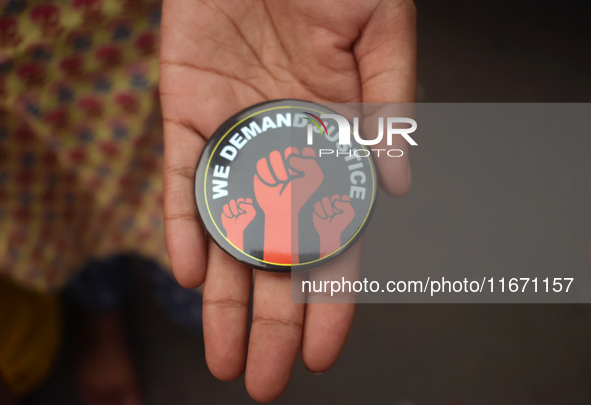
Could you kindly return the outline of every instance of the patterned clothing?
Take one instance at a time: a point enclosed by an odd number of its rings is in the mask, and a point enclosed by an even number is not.
[[[168,267],[162,224],[162,194],[161,173],[163,149],[160,109],[157,93],[159,30],[161,5],[158,1],[126,0],[0,0],[0,275],[8,276],[21,285],[43,291],[62,289],[74,271],[82,268],[89,258],[104,258],[123,252],[134,252],[157,261],[164,267]]]

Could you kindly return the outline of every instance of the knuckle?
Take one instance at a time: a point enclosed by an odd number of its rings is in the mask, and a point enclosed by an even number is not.
[[[183,177],[193,181],[194,173],[194,167],[183,165],[165,165],[163,169],[163,174],[165,179],[170,179],[176,177]]]
[[[244,302],[231,298],[221,298],[217,299],[203,299],[203,307],[211,307],[225,309],[243,309],[248,307],[248,304]]]
[[[199,217],[197,213],[195,212],[187,212],[183,213],[173,213],[167,214],[165,213],[164,217],[164,221],[166,222],[179,221],[199,221]]]
[[[257,325],[273,329],[290,329],[301,332],[302,328],[302,323],[286,319],[276,318],[272,317],[268,317],[254,316],[252,322],[253,326]]]

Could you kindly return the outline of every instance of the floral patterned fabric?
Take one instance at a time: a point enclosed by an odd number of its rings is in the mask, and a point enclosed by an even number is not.
[[[123,252],[134,252],[157,261],[168,268],[162,225],[162,194],[161,173],[163,149],[160,110],[157,93],[159,30],[161,7],[160,2],[135,0],[0,0],[0,273],[27,287],[47,291],[62,288],[73,272],[81,268],[89,258],[102,258]]]

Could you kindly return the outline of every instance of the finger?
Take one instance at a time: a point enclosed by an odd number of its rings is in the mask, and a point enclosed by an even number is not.
[[[233,218],[231,217],[233,216],[229,206],[229,204],[224,204],[223,208],[222,210],[224,215],[229,218]]]
[[[310,157],[316,157],[316,155],[314,149],[309,147],[307,147],[303,149],[302,154],[303,156]]]
[[[344,213],[353,212],[353,208],[350,202],[346,202],[342,201],[339,200],[334,203],[335,209],[341,211],[339,212]]]
[[[289,147],[285,149],[284,155],[287,160],[291,155],[299,155],[299,149],[295,147]]]
[[[245,368],[248,331],[249,302],[251,289],[252,271],[246,266],[236,261],[223,252],[215,243],[209,243],[209,261],[203,296],[203,324],[206,360],[209,368],[213,375],[220,379],[225,381],[234,379],[241,375]]]
[[[279,151],[273,151],[270,155],[269,160],[271,164],[272,169],[278,180],[281,182],[287,181],[288,177],[283,159]]]
[[[416,11],[413,1],[381,2],[364,28],[354,48],[354,53],[358,63],[362,87],[362,102],[367,103],[413,103],[416,97]],[[405,195],[411,187],[411,173],[407,153],[408,143],[399,136],[394,138],[391,146],[386,145],[386,138],[378,144],[379,148],[396,148],[404,151],[404,157],[392,158],[382,153],[376,160],[377,167],[383,186],[388,193],[397,196]]]
[[[197,133],[184,126],[172,121],[164,121],[164,141],[165,145],[164,156],[163,182],[164,221],[166,243],[172,270],[178,282],[184,287],[193,288],[199,286],[203,281],[206,264],[205,236],[197,214],[193,192],[194,188],[194,172],[197,161],[205,142]]]
[[[299,149],[295,147],[287,147],[284,153],[285,159],[289,161],[292,155],[299,155]],[[297,175],[298,173],[297,171],[293,170],[293,167],[289,167],[288,170],[290,175],[293,176]]]
[[[321,201],[322,202],[322,206],[329,217],[332,217],[334,214],[330,201],[328,197],[323,197]]]
[[[253,320],[251,330],[245,379],[248,392],[256,401],[267,402],[273,400],[280,396],[286,387],[300,346],[304,312],[304,304],[291,304],[291,276],[287,275],[256,271],[255,276],[253,311]]]
[[[309,294],[305,312],[305,320],[302,344],[302,360],[306,368],[314,372],[322,372],[328,370],[336,361],[344,345],[353,320],[355,305],[355,294],[337,293],[333,298],[316,294]],[[342,278],[352,282],[358,279],[361,260],[362,244],[360,240],[341,256],[321,267],[310,272],[309,277],[310,281],[338,280],[340,282]]]
[[[327,217],[326,212],[325,212],[321,202],[316,202],[314,206],[315,210],[315,212],[320,218],[324,219]]]
[[[267,184],[271,185],[275,185],[276,183],[275,177],[274,177],[269,168],[267,159],[265,158],[261,158],[257,163],[256,167],[257,171],[257,174],[262,181]]]
[[[313,219],[313,221],[316,221],[317,218],[321,219],[325,219],[319,215],[318,214],[315,210],[312,215]]]
[[[303,158],[299,155],[292,155],[289,159],[290,170],[292,169],[298,172],[305,173],[308,169],[309,165],[311,161],[309,158]]]
[[[342,198],[338,195],[336,194],[331,197],[331,204],[335,213],[336,214],[341,213],[341,210],[337,207],[336,202],[340,201],[340,198]]]
[[[253,205],[248,203],[242,202],[241,204],[240,202],[239,209],[244,213],[246,213],[253,212],[255,209]]]
[[[242,201],[238,203],[237,204],[239,212],[243,212],[244,211],[253,205]]]
[[[236,203],[238,208],[238,212],[240,213],[244,213],[244,210],[242,208],[242,204],[244,204],[244,198],[240,198],[236,200]]]
[[[306,325],[304,329],[304,334],[302,348],[302,360],[306,368],[313,372],[322,372],[326,371],[332,367],[338,358],[343,348],[353,320],[355,309],[355,303],[318,303],[314,304],[308,304],[306,310]]]
[[[252,204],[253,204],[253,200],[251,198],[247,198],[245,201],[247,202],[245,203]]]
[[[233,216],[238,216],[239,214],[238,207],[235,200],[231,200],[229,204],[231,212],[232,212]]]

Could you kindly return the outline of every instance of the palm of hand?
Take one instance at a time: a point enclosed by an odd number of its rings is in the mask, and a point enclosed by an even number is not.
[[[306,0],[298,2],[287,10],[282,1],[267,5],[262,1],[235,0],[223,2],[208,1],[165,3],[165,7],[180,8],[175,14],[182,16],[184,21],[174,21],[174,31],[163,37],[162,73],[164,86],[172,87],[178,103],[190,103],[190,114],[180,114],[179,119],[195,118],[200,124],[196,128],[206,137],[220,124],[212,114],[228,115],[232,110],[266,100],[290,97],[311,100],[339,102],[360,102],[361,91],[356,61],[350,48],[363,22],[362,16],[343,21],[337,16],[327,21],[315,22],[310,17],[311,13],[327,15],[314,7],[314,3]],[[357,6],[371,12],[371,5]],[[204,110],[200,108],[199,103],[209,105]],[[174,75],[174,79],[165,77],[169,74]],[[164,97],[170,89],[164,88]],[[358,10],[349,10],[353,14]]]
[[[334,363],[344,343],[353,315],[353,304],[292,304],[290,300],[290,277],[256,271],[254,293],[253,323],[247,357],[248,311],[252,274],[240,264],[229,258],[212,243],[205,249],[206,239],[199,223],[192,196],[194,169],[206,140],[223,121],[236,112],[255,103],[278,98],[292,98],[324,102],[362,102],[412,101],[414,94],[414,5],[407,0],[326,2],[305,0],[291,1],[236,0],[218,1],[194,0],[165,0],[163,7],[160,89],[165,129],[165,161],[164,176],[165,230],[171,265],[179,283],[187,287],[197,287],[205,278],[204,299],[204,334],[208,366],[216,377],[226,380],[236,378],[246,369],[246,383],[249,393],[257,400],[270,400],[279,396],[285,387],[301,343],[303,361],[311,371],[324,371]],[[396,194],[404,194],[408,188],[406,161],[401,159],[394,163],[402,168],[394,175],[390,175],[386,189]],[[342,258],[354,266],[361,249],[353,248]],[[381,36],[380,32],[391,22],[397,29]]]

